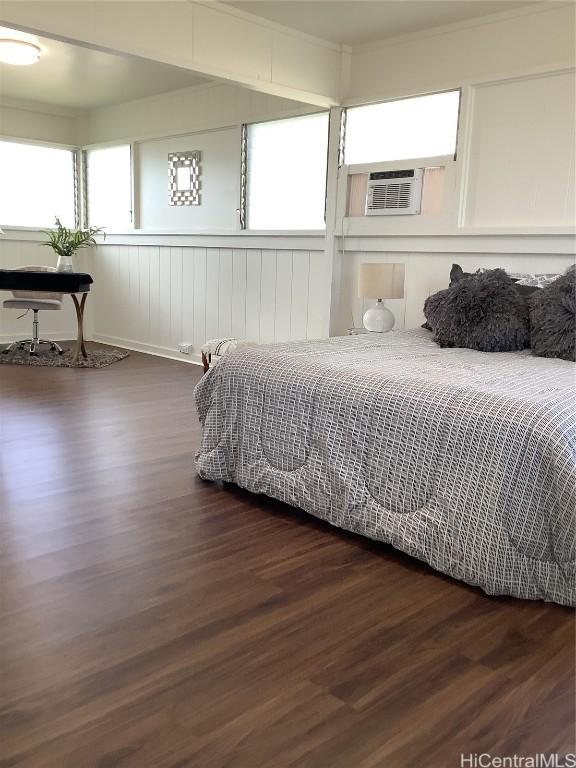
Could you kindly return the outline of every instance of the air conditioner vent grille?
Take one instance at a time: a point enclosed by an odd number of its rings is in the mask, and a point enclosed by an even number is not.
[[[421,168],[409,171],[375,172],[370,174],[368,183],[366,205],[366,215],[416,214],[420,212],[422,181],[423,173]]]

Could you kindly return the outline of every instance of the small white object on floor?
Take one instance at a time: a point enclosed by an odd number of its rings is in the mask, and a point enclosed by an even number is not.
[[[206,341],[201,347],[202,361],[205,373],[209,369],[212,357],[212,356],[219,357],[223,356],[232,350],[237,348],[242,341],[236,338],[218,338]]]

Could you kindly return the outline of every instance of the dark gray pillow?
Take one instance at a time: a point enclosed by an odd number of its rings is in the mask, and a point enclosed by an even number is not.
[[[463,279],[474,276],[475,274],[479,274],[480,270],[475,273],[468,273],[464,272],[461,266],[457,263],[453,263],[451,268],[450,275],[450,279],[449,286],[451,286]],[[433,330],[431,326],[427,320],[421,327],[427,330],[431,331]]]
[[[450,287],[464,279],[481,274],[482,270],[478,270],[474,273],[466,273],[459,264],[453,263],[451,268],[449,285]],[[537,285],[519,285],[518,282],[519,278],[510,277],[512,280],[518,293],[525,298],[540,289]],[[427,320],[421,327],[432,332],[433,329]]]
[[[450,279],[450,286],[463,279],[481,274],[482,270],[478,270],[474,273],[466,273],[459,264],[455,263],[451,266]],[[515,285],[516,290],[525,298],[541,288],[537,283],[531,284],[519,284],[520,278],[510,275],[511,278]]]
[[[424,314],[433,331],[435,341],[442,347],[463,347],[490,352],[516,351],[527,348],[530,342],[528,308],[526,299],[517,293],[513,280],[501,269],[495,269],[461,279],[450,287],[431,296],[425,301]]]
[[[529,299],[531,338],[532,353],[537,356],[559,358],[576,362],[576,267],[573,266],[561,277],[547,287],[539,290]]]

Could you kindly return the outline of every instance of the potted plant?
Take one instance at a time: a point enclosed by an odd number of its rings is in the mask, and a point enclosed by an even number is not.
[[[73,258],[74,254],[80,249],[96,245],[95,236],[104,230],[98,227],[90,227],[87,229],[69,229],[63,226],[60,220],[55,218],[56,229],[42,230],[48,239],[40,244],[51,247],[58,256],[57,267],[57,271],[62,272],[74,272]]]

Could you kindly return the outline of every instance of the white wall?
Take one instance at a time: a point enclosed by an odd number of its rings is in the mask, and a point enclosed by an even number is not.
[[[226,84],[216,83],[92,111],[87,122],[87,144],[138,139],[135,156],[140,213],[139,230],[132,235],[110,236],[97,250],[94,272],[94,339],[106,342],[198,362],[202,343],[209,338],[232,335],[262,342],[326,336],[329,326],[330,266],[324,250],[324,236],[256,236],[239,232],[240,172],[240,124],[308,113],[318,108]],[[175,150],[202,150],[202,202],[200,206],[169,207],[167,190],[167,154]],[[160,231],[175,232],[217,230],[219,235],[162,235]],[[193,344],[191,357],[177,352],[180,341]],[[151,229],[159,234],[143,234]]]
[[[240,204],[240,127],[220,130],[140,143],[136,156],[136,167],[138,171],[138,184],[140,228],[175,231],[182,230],[200,230],[213,229],[234,231],[239,229],[239,217],[237,211]],[[168,154],[178,152],[196,150],[201,151],[201,205],[179,206],[169,206],[168,185]]]
[[[176,135],[232,126],[245,122],[259,121],[289,115],[307,113],[318,109],[306,104],[261,93],[237,86],[219,83],[212,83],[89,111],[82,142],[87,145],[113,141]]]
[[[398,327],[420,325],[425,296],[447,285],[451,262],[458,261],[468,270],[499,265],[514,271],[563,271],[573,259],[571,192],[573,188],[573,112],[570,107],[570,76],[556,73],[574,55],[569,44],[574,34],[565,30],[574,13],[569,7],[480,19],[478,22],[353,51],[350,103],[369,97],[376,100],[462,86],[463,92],[458,157],[449,170],[445,213],[439,218],[382,217],[369,220],[342,220],[343,206],[345,168],[329,193],[328,221],[336,221],[323,242],[323,260],[318,249],[309,250],[315,283],[323,290],[308,301],[317,318],[307,334],[341,333],[361,319],[363,304],[355,295],[355,274],[358,261],[403,261],[406,265],[406,298],[394,306]],[[272,233],[262,240],[262,248],[245,249],[263,264],[259,288],[248,295],[234,270],[236,247],[243,251],[241,238],[220,241],[218,248],[206,248],[206,268],[212,269],[224,298],[209,297],[215,285],[200,278],[201,292],[194,292],[190,269],[182,269],[183,287],[193,297],[191,315],[212,320],[185,324],[178,309],[170,321],[176,330],[149,326],[149,341],[157,348],[173,352],[177,334],[192,335],[196,350],[204,337],[228,332],[264,341],[278,338],[269,332],[273,307],[293,306],[294,284],[283,274],[294,264],[294,252]],[[189,121],[203,129],[210,120],[214,126],[266,118],[266,109],[279,110],[274,116],[310,109],[226,86],[212,86],[98,111],[90,122],[93,138],[103,139],[145,131],[151,126],[176,131]],[[111,327],[98,329],[101,338],[132,338],[135,333],[112,313],[104,317],[105,296],[99,295],[97,316]],[[229,322],[229,294],[233,305],[250,309],[256,295],[264,319],[248,327]],[[162,239],[146,240],[159,249],[150,265],[155,276],[158,258],[177,263],[175,274],[180,275],[179,251],[168,256]],[[183,264],[193,264],[198,255],[194,237],[182,251]],[[146,248],[138,257],[146,276],[149,266]],[[282,312],[277,326],[285,330],[293,325]],[[105,282],[106,262],[98,262],[100,283]],[[144,214],[142,224],[153,221],[154,211]],[[125,265],[122,247],[115,258]],[[134,341],[145,345],[146,332]],[[149,283],[154,297],[157,278]],[[113,334],[114,323],[123,331]],[[154,318],[163,310],[151,309]],[[212,173],[206,164],[205,179]]]
[[[464,89],[457,160],[451,167],[446,213],[441,222],[407,217],[374,217],[370,220],[343,220],[342,172],[338,191],[334,145],[328,193],[329,232],[311,240],[271,233],[262,238],[234,233],[239,175],[239,142],[232,147],[240,123],[310,112],[308,106],[219,83],[91,112],[83,133],[88,144],[139,139],[142,226],[166,232],[157,236],[138,234],[117,238],[98,248],[94,264],[94,331],[98,339],[173,355],[179,341],[192,341],[196,352],[205,337],[231,333],[262,341],[339,333],[360,319],[362,306],[355,296],[355,268],[360,260],[404,261],[407,265],[406,300],[394,307],[400,325],[419,325],[424,297],[447,284],[450,264],[457,260],[466,268],[502,266],[519,271],[562,271],[572,262],[574,247],[572,210],[573,117],[569,103],[569,79],[557,73],[574,63],[574,10],[569,4],[560,8],[537,7],[356,49],[352,55],[352,74],[347,99],[350,103],[399,97],[457,87]],[[227,161],[204,160],[203,184],[221,180],[213,192],[220,202],[200,212],[189,227],[193,214],[167,211],[166,155],[172,146],[182,149],[178,133],[195,141],[223,142]],[[168,235],[169,231],[230,228],[229,236]],[[495,205],[489,191],[496,186],[504,194]]]
[[[423,320],[422,307],[427,295],[446,286],[451,262],[458,261],[467,269],[501,266],[515,271],[562,272],[574,261],[574,68],[575,51],[574,6],[550,7],[543,5],[357,48],[353,51],[350,87],[344,100],[351,105],[462,87],[462,97],[457,159],[450,167],[450,182],[446,187],[446,209],[444,217],[374,217],[370,219],[343,219],[346,168],[340,174],[337,232],[348,235],[337,240],[334,274],[339,275],[331,321],[331,333],[341,333],[353,322],[360,323],[364,303],[356,297],[355,272],[359,261],[401,261],[406,263],[406,300],[391,303],[399,327],[419,325]]]
[[[4,98],[0,98],[0,138],[14,138],[74,146],[78,144],[79,138],[79,128],[81,120],[79,113],[55,106]]]
[[[575,204],[576,78],[573,70],[547,73],[481,84],[471,90],[469,150],[463,161],[467,167],[466,189],[463,198],[463,224],[475,227],[497,227],[503,224],[513,227],[570,226],[574,221]]]
[[[136,202],[139,209],[138,229],[174,231],[201,231],[209,229],[221,231],[238,231],[240,227],[238,211],[240,203],[240,127],[242,123],[274,119],[317,111],[312,106],[225,84],[213,83],[90,111],[84,124],[83,144],[94,145],[131,141],[135,143]],[[198,149],[202,151],[202,201],[200,206],[173,207],[168,205],[167,182],[167,155],[172,151]]]
[[[522,272],[537,273],[546,272],[562,274],[573,263],[574,257],[567,255],[540,255],[521,253],[425,253],[376,252],[368,250],[347,252],[343,263],[342,292],[337,318],[334,324],[334,334],[344,334],[349,327],[361,327],[363,314],[375,301],[358,298],[356,288],[358,264],[365,262],[405,263],[405,298],[396,300],[387,300],[386,304],[396,316],[395,328],[410,328],[419,326],[424,322],[423,305],[428,296],[448,286],[450,270],[453,263],[459,263],[466,272],[473,272],[480,268],[502,268],[509,272]]]
[[[249,246],[238,236],[234,238],[181,238],[182,245],[170,245],[174,238],[158,238],[159,245],[145,245],[145,238],[139,237],[134,245],[106,245],[98,247],[93,272],[95,281],[93,295],[95,313],[93,336],[96,340],[140,350],[200,362],[200,346],[209,338],[234,336],[260,342],[282,341],[293,338],[318,338],[326,335],[328,322],[327,309],[329,305],[326,261],[321,238],[295,238],[292,243],[286,237],[273,248]],[[180,342],[192,343],[193,349],[191,357],[181,355],[176,348]]]
[[[571,2],[559,7],[540,4],[517,11],[474,19],[466,22],[390,40],[371,43],[355,47],[352,56],[350,84],[343,96],[346,104],[388,99],[459,87],[464,83],[497,79],[506,74],[516,75],[531,69],[545,70],[558,64],[574,62],[575,50],[575,6]]]
[[[318,108],[228,85],[212,84],[93,111],[82,124],[84,142],[92,144],[120,143],[137,138],[134,158],[141,233],[112,235],[87,258],[84,268],[93,274],[95,282],[88,303],[88,336],[101,341],[198,362],[200,345],[209,337],[232,334],[260,341],[321,337],[328,333],[330,268],[323,248],[324,236],[254,238],[239,233],[240,163],[240,123],[310,113]],[[168,204],[168,152],[201,149],[202,153],[202,205],[171,208]],[[31,242],[23,242],[24,233],[7,232],[0,240],[3,266],[12,267],[27,263],[50,263],[50,253],[33,242],[39,236],[30,232]],[[65,298],[66,311],[45,319],[41,327],[56,339],[75,337],[75,319]],[[16,313],[0,309],[0,340],[28,335],[28,319],[15,321]],[[219,236],[171,238],[160,233],[191,231],[218,230]],[[176,347],[182,340],[193,344],[192,356],[183,357]],[[140,234],[150,230],[158,232],[155,236]]]
[[[350,87],[344,99],[348,105],[457,88],[462,90],[457,153],[445,201],[448,214],[443,220],[421,217],[383,217],[367,224],[351,222],[351,229],[368,234],[451,234],[524,231],[536,234],[551,228],[574,226],[575,68],[575,5],[568,3],[560,7],[541,4],[392,40],[357,46],[352,55]]]

